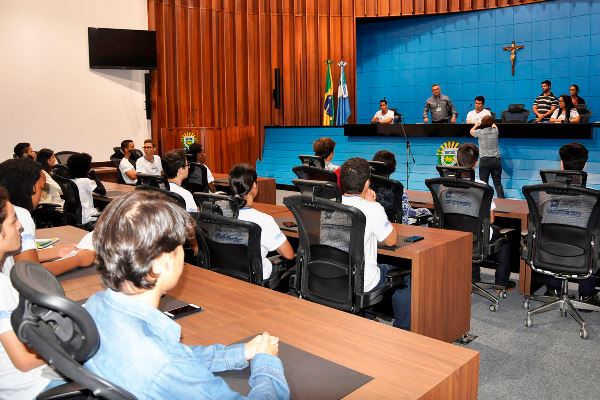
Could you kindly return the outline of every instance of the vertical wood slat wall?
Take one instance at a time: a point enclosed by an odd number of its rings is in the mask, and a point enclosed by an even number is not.
[[[335,95],[339,76],[338,60],[343,59],[347,62],[346,72],[352,112],[356,110],[355,70],[356,58],[356,18],[371,18],[459,12],[540,2],[544,0],[248,0],[148,0],[149,29],[157,31],[158,69],[152,72],[152,131],[155,140],[159,141],[161,129],[179,127],[212,127],[223,136],[208,152],[210,167],[219,172],[224,172],[237,162],[253,162],[261,157],[265,125],[320,125],[325,78],[324,60],[331,59]],[[282,109],[273,108],[274,68],[281,69],[283,84]],[[249,135],[245,140],[239,135]],[[354,114],[348,122],[354,122]]]

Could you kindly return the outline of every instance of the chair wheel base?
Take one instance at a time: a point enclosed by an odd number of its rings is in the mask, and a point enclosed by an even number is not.
[[[499,297],[503,299],[506,299],[507,298],[507,294],[506,290],[502,290],[500,293]]]
[[[588,339],[588,334],[587,329],[583,328],[581,328],[579,334],[580,338],[584,339]]]
[[[492,312],[496,312],[498,308],[495,304],[492,304],[489,306],[489,310]]]
[[[530,328],[533,325],[531,317],[528,316],[526,319],[525,326]]]
[[[529,310],[530,308],[530,299],[525,299],[523,305],[524,309],[525,309]]]

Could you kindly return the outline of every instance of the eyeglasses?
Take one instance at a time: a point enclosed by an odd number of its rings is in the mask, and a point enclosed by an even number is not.
[[[148,149],[152,149],[155,147],[151,146],[144,146],[143,148],[144,150]]]

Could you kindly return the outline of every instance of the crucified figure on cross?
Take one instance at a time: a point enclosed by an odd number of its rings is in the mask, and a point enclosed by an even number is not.
[[[510,57],[510,59],[512,67],[512,74],[514,77],[515,73],[515,69],[516,53],[519,50],[524,48],[524,46],[522,45],[516,45],[515,41],[513,39],[511,46],[509,46],[503,47],[503,50],[511,52]]]

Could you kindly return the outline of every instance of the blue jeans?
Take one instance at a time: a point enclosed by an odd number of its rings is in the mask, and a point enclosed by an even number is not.
[[[392,304],[394,317],[394,321],[393,325],[394,327],[406,330],[410,330],[411,308],[411,278],[410,274],[403,276],[402,281],[407,287],[396,289],[392,295]],[[378,264],[380,271],[380,279],[376,287],[377,288],[385,283],[385,277],[388,272],[396,268],[394,266],[387,264]]]

